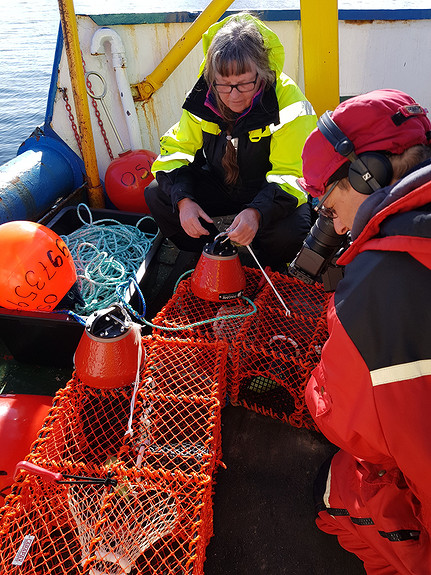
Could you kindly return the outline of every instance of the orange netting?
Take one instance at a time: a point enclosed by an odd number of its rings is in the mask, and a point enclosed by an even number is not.
[[[290,312],[289,316],[272,288],[259,270],[244,268],[246,276],[246,287],[244,295],[254,302],[256,309],[255,314],[249,303],[242,299],[220,303],[206,301],[195,297],[190,288],[190,278],[180,283],[174,295],[153,321],[161,332],[166,327],[179,337],[192,337],[205,341],[225,340],[229,346],[227,376],[227,392],[232,403],[239,404],[263,414],[284,420],[295,426],[316,429],[304,401],[305,386],[312,370],[318,363],[321,349],[327,338],[326,313],[329,297],[319,285],[307,285],[293,278],[274,272],[267,275]],[[202,322],[221,317],[218,321]]]
[[[40,433],[0,512],[0,572],[10,575],[139,575],[202,574],[205,550],[212,533],[212,493],[215,476],[221,456],[221,408],[228,395],[231,402],[286,421],[295,426],[314,427],[304,403],[304,390],[311,371],[319,361],[321,348],[327,338],[326,321],[327,294],[318,286],[310,286],[277,273],[270,273],[270,279],[289,311],[285,309],[259,270],[245,268],[247,284],[244,298],[219,304],[197,299],[190,290],[190,279],[181,281],[175,294],[155,319],[154,336],[142,338],[145,357],[138,389],[133,384],[117,389],[94,389],[74,375],[66,387],[58,392]]]
[[[202,573],[206,547],[212,534],[212,490],[215,473],[221,456],[220,393],[224,396],[227,349],[226,343],[171,339],[156,336],[143,339],[146,358],[140,387],[135,397],[133,385],[107,390],[90,388],[74,376],[64,389],[60,390],[26,461],[40,468],[35,471],[21,470],[0,513],[0,572],[10,575],[80,574],[97,575]],[[65,483],[54,481],[46,472],[58,473]]]

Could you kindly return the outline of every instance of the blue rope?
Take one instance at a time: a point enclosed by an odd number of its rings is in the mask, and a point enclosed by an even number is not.
[[[133,316],[148,326],[154,328],[167,331],[176,331],[185,330],[227,319],[245,318],[250,316],[257,312],[257,306],[248,298],[242,295],[242,299],[246,301],[251,306],[252,310],[249,312],[233,314],[219,315],[212,318],[186,325],[171,327],[154,324],[145,319],[146,304],[138,283],[135,278],[131,278],[130,282],[117,286],[117,295],[119,299],[129,312]],[[125,294],[129,287],[132,282],[141,300],[144,311],[142,315],[137,313],[125,299]]]
[[[94,221],[90,210],[87,205],[82,203],[77,206],[77,214],[83,225],[72,233],[61,236],[68,247],[74,261],[77,273],[80,292],[85,304],[81,306],[76,304],[75,310],[78,315],[87,316],[97,310],[108,307],[117,301],[116,287],[123,284],[131,278],[135,278],[139,268],[144,261],[153,244],[156,234],[144,233],[138,227],[144,220],[149,219],[154,223],[152,216],[144,216],[134,226],[123,224],[114,219],[103,219]],[[86,209],[89,221],[85,221],[80,212],[81,208]]]

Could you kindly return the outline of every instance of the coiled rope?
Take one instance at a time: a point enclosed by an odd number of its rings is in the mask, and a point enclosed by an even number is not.
[[[144,221],[149,219],[154,222],[153,218],[147,215],[141,218],[135,226],[123,224],[114,219],[93,220],[92,213],[86,204],[81,203],[77,207],[77,214],[83,225],[72,233],[61,236],[69,249],[75,264],[81,296],[85,302],[83,306],[78,304],[75,307],[76,313],[82,316],[88,316],[95,311],[109,306],[118,301],[117,286],[123,285],[136,277],[136,273],[143,262],[152,246],[157,233],[148,233],[140,230],[139,225]],[[82,209],[86,211],[88,222],[81,214]]]
[[[85,306],[75,305],[74,311],[68,309],[67,313],[84,326],[87,317],[95,311],[106,308],[115,303],[120,303],[127,309],[131,316],[148,326],[167,331],[187,330],[195,327],[228,319],[245,318],[256,313],[257,309],[254,303],[242,295],[243,300],[251,307],[243,313],[227,314],[181,326],[165,326],[155,325],[145,319],[146,303],[136,277],[136,273],[149,251],[157,234],[150,234],[140,231],[138,227],[142,221],[148,218],[154,221],[150,216],[144,216],[133,226],[122,224],[112,219],[93,220],[91,212],[86,204],[78,204],[77,214],[83,225],[70,234],[61,236],[68,247],[74,260],[81,296],[84,300]],[[128,302],[128,296],[133,286],[140,299],[142,313],[138,313]],[[182,279],[194,270],[183,273],[176,283],[174,293]],[[89,222],[85,221],[80,212],[81,207],[87,211]]]

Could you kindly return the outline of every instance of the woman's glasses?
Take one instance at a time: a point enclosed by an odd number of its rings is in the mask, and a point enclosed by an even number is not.
[[[213,86],[219,94],[228,94],[232,93],[233,89],[237,89],[238,92],[243,93],[251,92],[255,87],[258,78],[258,74],[257,72],[254,81],[236,84],[225,84],[213,83]]]

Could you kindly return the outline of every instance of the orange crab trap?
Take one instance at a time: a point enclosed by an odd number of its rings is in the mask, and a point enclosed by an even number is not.
[[[286,421],[296,427],[316,428],[305,404],[305,388],[311,373],[320,360],[321,350],[328,336],[327,330],[326,313],[329,296],[320,287],[304,284],[300,281],[274,272],[270,279],[287,307],[287,313],[268,283],[255,301],[258,311],[243,326],[231,344],[230,355],[232,370],[229,386],[230,399],[233,404],[238,404],[263,414]]]
[[[260,271],[252,268],[244,268],[246,283],[243,296],[227,301],[214,301],[202,299],[194,295],[191,286],[191,277],[180,282],[174,294],[153,320],[154,332],[163,334],[169,337],[176,336],[182,338],[192,337],[207,341],[213,341],[217,339],[222,339],[230,343],[236,336],[247,317],[256,313],[256,309],[252,302],[264,285],[264,279]]]
[[[8,505],[2,511],[2,531],[3,547],[0,560],[2,572],[7,574],[58,575],[62,574],[121,575],[132,572],[144,575],[163,573],[202,573],[206,547],[212,534],[212,501],[210,476],[197,482],[178,474],[151,473],[147,470],[128,470],[117,464],[108,471],[100,469],[100,475],[84,476],[82,467],[73,469],[73,474],[64,475],[36,466],[25,474],[21,472]]]
[[[304,402],[305,386],[312,370],[320,359],[320,351],[327,338],[326,313],[329,296],[319,285],[307,285],[296,279],[274,272],[269,272],[268,276],[288,310],[282,304],[274,291],[258,269],[244,268],[246,279],[245,297],[228,302],[215,303],[203,300],[193,295],[189,280],[183,280],[174,295],[154,319],[155,331],[164,330],[186,338],[191,336],[204,341],[224,340],[228,344],[227,393],[232,404],[238,404],[263,414],[286,421],[297,427],[315,428]]]
[[[202,299],[193,294],[191,283],[191,278],[185,279],[180,282],[174,294],[167,303],[153,320],[153,333],[162,334],[166,337],[191,338],[201,341],[224,341],[229,347],[248,318],[256,313],[257,309],[253,301],[265,283],[260,271],[252,268],[244,268],[246,283],[243,295],[232,300],[219,302]],[[226,378],[229,387],[232,368],[229,357],[226,367]],[[226,402],[226,396],[220,398],[223,407]]]
[[[185,340],[165,338],[155,335],[150,340],[143,381],[137,397],[133,418],[130,428],[137,431],[126,436],[125,444],[119,455],[127,467],[135,462],[149,468],[196,477],[212,476],[221,457],[221,408],[220,397],[225,396],[226,384],[225,377],[227,357],[227,345],[223,342],[205,342],[189,339]]]
[[[145,362],[139,390],[133,384],[119,388],[103,389],[87,386],[74,375],[65,388],[59,391],[39,435],[25,461],[19,464],[16,480],[0,514],[0,535],[2,542],[0,572],[11,574],[118,575],[133,573],[139,575],[182,573],[202,574],[205,550],[212,533],[212,493],[214,477],[221,455],[219,386],[223,387],[227,350],[226,343],[154,338],[144,338]]]

